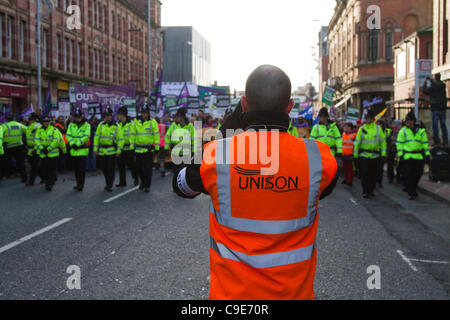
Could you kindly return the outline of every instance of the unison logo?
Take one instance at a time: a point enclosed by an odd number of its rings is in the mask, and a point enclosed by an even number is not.
[[[260,176],[260,170],[249,170],[238,166],[234,166],[235,171],[240,175],[239,180],[239,188],[242,190],[269,190],[273,192],[282,193],[296,191],[300,190],[298,186],[299,184],[299,180],[298,176],[293,177],[289,176],[288,177],[282,176],[274,177],[276,176]]]

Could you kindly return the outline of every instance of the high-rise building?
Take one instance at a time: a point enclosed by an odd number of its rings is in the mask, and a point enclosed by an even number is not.
[[[163,27],[164,46],[163,53],[163,69],[164,71],[163,80],[167,82],[192,82],[201,85],[211,85],[211,45],[204,37],[191,26],[185,27]]]

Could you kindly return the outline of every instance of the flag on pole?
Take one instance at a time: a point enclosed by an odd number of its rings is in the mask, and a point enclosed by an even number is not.
[[[377,121],[386,114],[386,113],[388,109],[389,108],[385,108],[384,110],[375,117],[375,121]]]
[[[33,111],[33,105],[30,103],[29,107],[23,112],[19,114],[19,118],[25,118],[29,116]]]
[[[188,89],[187,82],[185,82],[184,86],[183,86],[177,99],[177,103],[178,105],[182,105],[183,107],[187,107],[188,105],[189,90]]]
[[[163,72],[161,69],[160,75],[154,86],[150,95],[149,98],[150,103],[151,107],[154,111],[158,111],[161,106],[162,105],[160,101],[161,101],[162,93]]]
[[[299,114],[299,117],[304,117],[306,119],[313,119],[313,107],[312,105],[308,107],[303,111]]]

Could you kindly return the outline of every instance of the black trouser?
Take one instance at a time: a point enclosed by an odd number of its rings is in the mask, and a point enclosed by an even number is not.
[[[120,180],[119,184],[122,185],[126,185],[126,168],[128,165],[128,167],[131,171],[133,179],[136,179],[138,176],[136,170],[135,159],[135,155],[134,151],[130,150],[131,151],[123,151],[118,160],[118,164],[120,175]]]
[[[44,157],[46,158],[41,158],[40,163],[40,170],[46,186],[51,187],[54,185],[57,177],[56,173],[58,165],[58,157],[54,157],[52,158]]]
[[[360,177],[362,182],[363,194],[369,194],[374,192],[376,185],[377,171],[379,163],[379,158],[372,159],[361,157],[359,159],[360,173]]]
[[[6,163],[5,160],[5,156],[1,154],[0,155],[0,183],[3,178],[3,176],[5,168]]]
[[[417,187],[422,176],[424,171],[424,161],[422,160],[409,159],[403,161],[403,169],[402,167],[403,173],[404,185],[409,196],[417,196]]]
[[[39,165],[40,161],[40,157],[36,154],[31,155],[27,156],[28,161],[30,165],[30,173],[28,182],[31,184],[34,184],[36,176],[39,175],[42,177],[42,173],[40,171]]]
[[[151,186],[152,175],[153,157],[153,152],[148,152],[146,153],[136,153],[136,166],[138,175],[141,180],[141,188],[150,188]]]
[[[86,169],[87,157],[85,156],[73,156],[72,158],[72,162],[74,167],[76,182],[78,187],[84,188],[85,181]]]
[[[111,155],[107,156],[99,156],[98,159],[101,166],[102,171],[105,178],[106,187],[108,188],[112,188],[113,186],[114,181],[115,177],[115,167],[116,155]]]
[[[395,162],[395,155],[388,154],[387,159],[387,175],[389,182],[392,182],[394,180],[395,176],[394,172]],[[398,168],[397,170],[397,176],[398,174]]]
[[[381,184],[382,184],[383,180],[384,168],[384,160],[381,156],[380,158],[378,158],[377,168],[376,183]]]
[[[61,173],[65,173],[66,167],[66,159],[67,155],[62,153],[59,155],[58,162],[58,172]]]
[[[27,178],[26,172],[25,169],[25,151],[23,146],[20,146],[11,148],[5,150],[6,163],[7,167],[5,168],[9,174],[13,173],[13,172],[11,165],[11,161],[13,157],[14,158],[16,162],[16,169],[19,174],[20,174],[22,181],[22,182],[26,182]]]

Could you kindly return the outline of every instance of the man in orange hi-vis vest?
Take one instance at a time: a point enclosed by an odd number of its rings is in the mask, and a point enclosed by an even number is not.
[[[225,139],[219,139],[204,146],[202,162],[181,166],[174,176],[173,187],[177,194],[185,198],[194,198],[201,193],[209,194],[211,201],[209,213],[211,282],[210,287],[210,299],[227,300],[315,299],[313,285],[316,266],[316,236],[318,224],[318,201],[330,194],[335,186],[337,166],[335,158],[326,144],[313,140],[296,138],[288,133],[289,114],[295,102],[291,98],[291,83],[287,75],[277,67],[265,65],[256,69],[247,80],[245,97],[241,99],[243,113],[241,126],[245,131]]]

